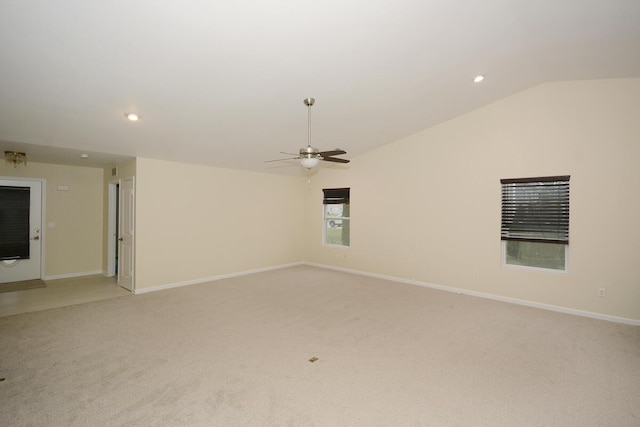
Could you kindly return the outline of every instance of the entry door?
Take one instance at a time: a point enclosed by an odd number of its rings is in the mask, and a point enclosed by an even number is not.
[[[134,289],[134,209],[135,205],[134,200],[134,178],[123,179],[120,188],[120,201],[119,206],[120,210],[119,215],[120,222],[119,231],[120,232],[119,241],[120,246],[118,264],[118,283],[123,287],[131,291],[135,290]]]
[[[5,179],[0,179],[0,241],[1,248],[0,267],[0,283],[37,279],[41,278],[41,240],[42,214],[42,182],[36,181]]]

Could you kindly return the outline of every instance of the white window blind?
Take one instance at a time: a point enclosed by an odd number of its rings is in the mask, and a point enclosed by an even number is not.
[[[502,210],[501,239],[534,242],[540,242],[569,244],[569,182],[570,176],[553,176],[549,177],[506,179],[502,179]]]

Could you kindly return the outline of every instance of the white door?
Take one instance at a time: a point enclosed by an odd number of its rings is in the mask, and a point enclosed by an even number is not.
[[[36,181],[13,179],[0,179],[0,237],[0,283],[37,279],[41,278],[41,240],[42,218],[42,181]]]
[[[120,222],[119,231],[120,232],[119,241],[120,246],[118,264],[118,283],[123,287],[131,291],[134,290],[134,211],[135,204],[134,191],[134,178],[123,179],[120,188],[120,201],[119,206],[120,210],[119,217]]]

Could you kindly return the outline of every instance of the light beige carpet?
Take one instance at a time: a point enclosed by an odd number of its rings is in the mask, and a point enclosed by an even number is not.
[[[95,426],[179,426],[635,426],[640,425],[640,328],[540,310],[316,268],[302,266],[164,291],[0,318],[0,378],[0,425]]]
[[[35,280],[30,280],[14,282],[2,283],[0,285],[0,292],[10,292],[26,290],[46,287],[45,282],[40,279],[33,279]]]

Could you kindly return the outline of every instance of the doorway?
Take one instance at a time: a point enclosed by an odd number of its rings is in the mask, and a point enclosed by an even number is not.
[[[7,179],[2,178],[0,182],[0,283],[5,283],[38,279],[42,277],[43,265],[42,242],[43,180]]]
[[[107,277],[115,277],[118,273],[118,269],[119,247],[118,243],[119,229],[119,196],[120,180],[116,180],[108,182],[108,217],[107,252]]]
[[[134,209],[135,205],[134,188],[134,177],[125,179],[109,181],[108,186],[108,221],[107,252],[107,277],[117,276],[118,284],[128,290],[134,293]]]

